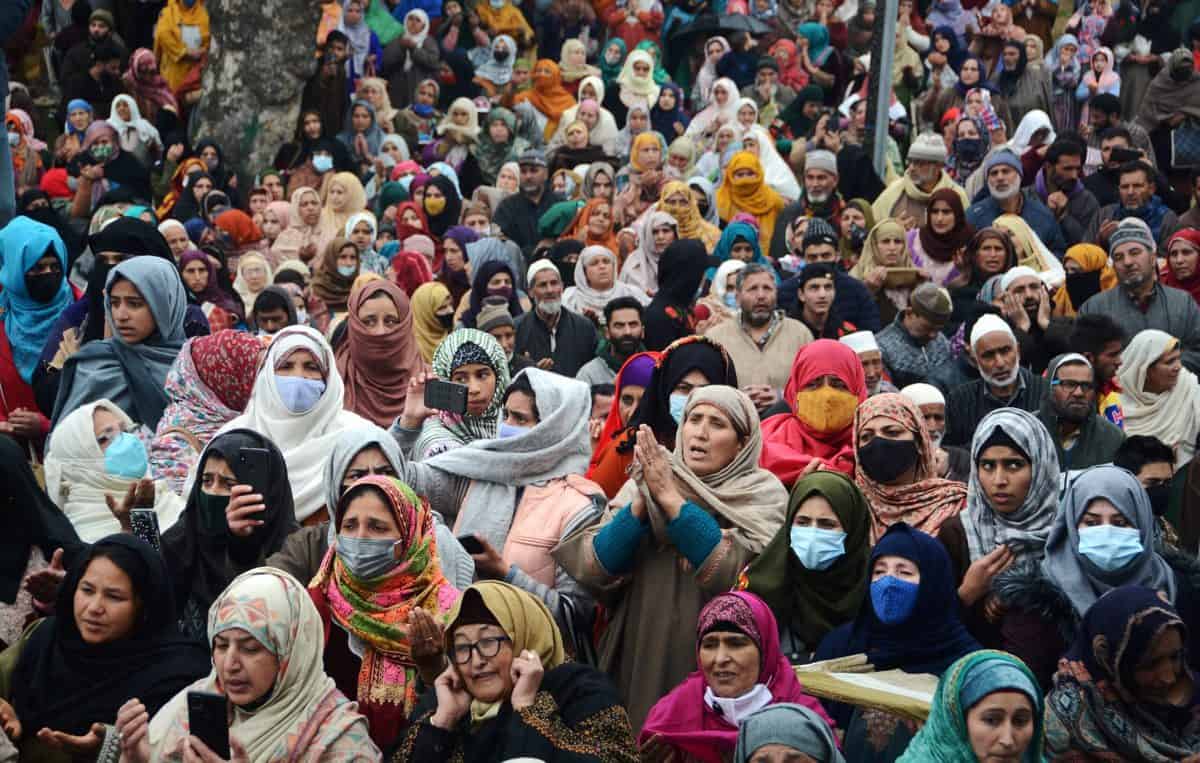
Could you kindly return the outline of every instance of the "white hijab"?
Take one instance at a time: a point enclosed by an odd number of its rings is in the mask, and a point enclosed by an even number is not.
[[[325,502],[324,467],[340,433],[346,429],[370,425],[365,419],[344,409],[344,383],[337,369],[332,349],[318,331],[304,326],[291,326],[278,333],[260,364],[257,378],[244,413],[226,424],[217,434],[239,428],[251,429],[271,439],[283,453],[295,502],[296,518],[302,521],[323,507]],[[326,389],[312,409],[300,414],[292,413],[285,405],[276,387],[274,370],[293,350],[309,350],[325,370]],[[185,489],[186,495],[195,477],[194,466]]]
[[[1158,394],[1144,392],[1148,368],[1168,351],[1179,345],[1179,341],[1168,333],[1155,329],[1146,329],[1136,335],[1122,353],[1122,364],[1116,377],[1122,389],[1121,400],[1126,435],[1153,435],[1175,450],[1177,469],[1192,459],[1195,448],[1195,438],[1200,429],[1200,385],[1195,374],[1185,368],[1181,370],[1176,385],[1169,391]]]
[[[615,153],[620,130],[611,112],[602,105],[606,92],[602,79],[594,76],[582,78],[578,92],[583,92],[584,87],[591,84],[597,95],[595,99],[599,110],[599,121],[589,132],[589,144],[603,149],[606,154],[611,155]],[[553,150],[565,144],[567,128],[578,119],[578,114],[584,99],[580,97],[580,102],[566,110],[560,120],[555,132],[547,146],[547,151]]]
[[[1044,129],[1049,131],[1048,135],[1042,144],[1048,145],[1056,139],[1056,134],[1049,116],[1039,108],[1026,113],[1019,123],[1013,137],[1008,145],[1019,158],[1029,149],[1034,135],[1040,130]]]
[[[670,224],[678,230],[678,223],[670,214],[652,209],[644,215],[637,230],[638,238],[638,247],[628,257],[621,270],[618,281],[636,287],[649,295],[655,294],[659,289],[658,274],[660,255],[654,253],[653,230],[655,225]]]
[[[755,123],[744,130],[741,137],[743,144],[747,135],[752,135],[757,142],[758,148],[757,152],[767,184],[789,202],[800,198],[802,192],[795,174],[776,149],[774,140],[766,129]]]
[[[161,146],[160,134],[154,126],[140,115],[140,111],[133,96],[125,94],[116,96],[113,100],[109,116],[105,121],[115,129],[118,134],[122,149],[128,151],[135,151],[139,143],[148,146]],[[124,102],[130,110],[130,117],[128,121],[119,118],[116,104]]]
[[[565,291],[563,298],[563,305],[574,312],[582,314],[584,310],[589,308],[595,311],[598,315],[602,313],[606,304],[611,300],[628,296],[633,297],[646,306],[651,300],[644,290],[632,285],[620,282],[617,278],[618,264],[616,255],[604,246],[588,246],[582,250],[575,266],[574,275],[574,284]],[[613,285],[607,290],[599,290],[592,287],[587,281],[586,267],[600,257],[606,257],[611,261],[614,275]]]
[[[106,471],[104,453],[97,442],[93,422],[93,413],[99,407],[116,415],[127,432],[135,424],[122,409],[106,398],[80,406],[59,421],[53,432],[44,463],[47,494],[64,513],[84,542],[92,543],[108,535],[121,532],[120,525],[107,506],[106,495],[120,502],[135,479],[112,475]],[[184,500],[172,492],[163,480],[155,480],[155,508],[161,533],[177,522],[185,504]]]
[[[711,99],[706,107],[693,117],[685,133],[688,138],[699,139],[715,124],[719,122],[724,124],[736,121],[737,110],[739,105],[739,91],[734,81],[728,78],[721,77],[713,85]],[[724,107],[719,106],[716,100],[715,90],[719,87],[729,94]]]

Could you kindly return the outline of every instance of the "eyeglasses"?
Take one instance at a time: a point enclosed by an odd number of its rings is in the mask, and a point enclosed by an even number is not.
[[[451,654],[455,664],[461,665],[470,662],[472,650],[477,652],[482,659],[489,659],[496,656],[499,652],[502,644],[506,642],[512,642],[508,636],[497,636],[495,637],[486,637],[472,643],[457,643],[453,645]]]
[[[1093,382],[1056,379],[1051,382],[1051,386],[1062,386],[1069,394],[1073,394],[1078,391],[1089,393],[1095,389],[1095,385]]]

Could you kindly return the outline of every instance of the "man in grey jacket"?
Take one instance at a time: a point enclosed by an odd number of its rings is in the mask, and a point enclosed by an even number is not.
[[[1098,201],[1094,195],[1084,187],[1081,178],[1086,149],[1082,143],[1071,137],[1059,137],[1047,150],[1043,167],[1037,174],[1033,186],[1039,197],[1055,216],[1068,248],[1076,244],[1090,241],[1086,235],[1096,227],[1100,209]]]

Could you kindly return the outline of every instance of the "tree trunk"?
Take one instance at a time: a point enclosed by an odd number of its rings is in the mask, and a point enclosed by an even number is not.
[[[221,146],[226,164],[239,175],[239,184],[248,189],[256,173],[270,166],[279,147],[294,137],[304,85],[316,70],[316,33],[321,14],[320,0],[208,0],[212,42],[203,76],[203,97],[197,105],[195,140],[211,138]]]

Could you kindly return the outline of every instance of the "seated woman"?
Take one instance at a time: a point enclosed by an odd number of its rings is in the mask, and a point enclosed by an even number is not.
[[[303,585],[286,573],[261,567],[237,576],[214,603],[209,613],[207,637],[212,656],[212,672],[176,694],[161,710],[153,712],[136,693],[121,707],[117,722],[122,760],[131,763],[148,763],[152,760],[217,759],[215,753],[188,731],[188,692],[195,691],[223,694],[230,703],[229,739],[233,760],[303,760],[315,763],[376,763],[383,757],[369,735],[367,722],[324,671],[320,657],[323,647],[321,620]]]
[[[580,165],[589,165],[593,162],[601,162],[608,161],[608,155],[603,147],[591,141],[589,124],[581,117],[566,124],[563,130],[563,142],[551,151],[549,158],[549,171],[553,174],[561,170],[571,170]],[[599,107],[594,100],[587,100],[577,108],[589,114],[597,114]]]
[[[205,672],[208,660],[203,645],[183,637],[176,628],[172,592],[167,566],[159,552],[140,540],[124,534],[103,537],[89,547],[71,567],[58,588],[55,615],[38,620],[0,655],[0,711],[5,717],[4,730],[17,746],[21,760],[65,762],[83,759],[116,759],[120,743],[119,731],[112,728],[122,704],[133,695],[154,713],[176,693]]]
[[[1200,431],[1200,385],[1195,374],[1181,365],[1182,349],[1178,339],[1161,330],[1147,329],[1137,333],[1123,351],[1117,377],[1121,389],[1120,400],[1125,419],[1124,428],[1128,435],[1153,435],[1176,452],[1175,467],[1179,468],[1191,461],[1195,451],[1196,436]]]
[[[272,255],[280,262],[291,259],[298,259],[308,264],[318,255],[317,242],[320,235],[321,198],[318,191],[310,187],[299,187],[291,194],[289,219],[284,229],[279,233],[270,250]]]
[[[181,254],[179,260],[179,270],[188,298],[189,304],[198,305],[207,319],[211,330],[216,332],[243,326],[248,312],[241,299],[220,286],[221,266],[208,254],[192,247],[189,242],[188,249]]]
[[[974,228],[966,221],[964,205],[961,196],[954,188],[942,188],[930,193],[926,223],[907,231],[906,238],[913,266],[921,269],[928,279],[940,286],[956,285],[964,278],[958,267],[959,257],[974,233]]]
[[[134,433],[134,422],[115,403],[103,398],[78,408],[59,422],[46,453],[45,466],[46,492],[66,516],[84,542],[93,542],[104,536],[127,529],[128,516],[123,512],[133,505],[136,491],[137,505],[153,507],[161,531],[165,531],[175,524],[183,508],[183,500],[173,492],[165,481],[149,479],[147,452],[142,440]]]
[[[757,412],[747,394],[722,384],[693,389],[683,402],[673,454],[660,444],[653,429],[643,424],[638,428],[636,450],[637,465],[601,520],[568,538],[555,551],[555,556],[575,579],[603,604],[612,617],[599,640],[600,667],[615,680],[635,725],[640,726],[654,703],[692,671],[696,644],[688,626],[711,597],[732,587],[740,570],[763,550],[783,521],[788,496],[776,477],[757,466],[762,443]],[[642,401],[643,411],[653,402],[665,412],[677,409],[663,404],[657,392]]]
[[[1118,282],[1116,272],[1110,264],[1107,251],[1098,245],[1089,243],[1080,243],[1068,247],[1063,259],[1065,283],[1052,294],[1052,317],[1075,317],[1083,303],[1095,294],[1115,287]],[[1172,276],[1172,263],[1177,261],[1169,255],[1178,249],[1173,242],[1168,245],[1168,267],[1160,270],[1159,277],[1164,286],[1188,289]],[[1200,242],[1191,253],[1200,254]],[[1189,258],[1193,263],[1198,260]]]
[[[617,267],[617,256],[613,250],[604,246],[589,245],[580,253],[574,269],[574,284],[566,289],[563,298],[563,306],[570,310],[582,314],[598,323],[603,323],[603,309],[610,301],[623,297],[632,297],[644,305],[650,302],[650,298],[638,288],[628,284],[616,282]],[[599,205],[606,205],[605,201],[599,199]]]
[[[597,670],[581,663],[567,662],[562,637],[551,614],[540,600],[520,589],[499,581],[483,581],[469,587],[451,612],[444,642],[451,663],[437,679],[434,692],[426,692],[414,713],[406,736],[395,754],[393,761],[462,760],[468,763],[518,758],[633,763],[639,760],[629,720],[609,681]]]
[[[403,410],[409,380],[425,368],[411,330],[413,322],[409,300],[400,287],[388,280],[373,280],[355,290],[349,299],[346,334],[336,353],[336,363],[346,387],[345,408],[381,426],[389,426]]]
[[[854,434],[855,481],[866,497],[871,511],[871,540],[876,543],[891,525],[900,522],[931,535],[936,535],[944,523],[961,512],[966,504],[967,491],[962,483],[940,478],[934,462],[936,451],[920,410],[909,398],[897,393],[883,393],[868,398],[859,405],[855,413]]]
[[[267,557],[281,549],[286,536],[298,529],[287,466],[282,453],[267,437],[247,429],[235,429],[218,434],[202,451],[196,469],[198,477],[188,493],[186,506],[178,522],[163,534],[161,546],[174,584],[178,623],[185,634],[202,641],[210,606],[236,575],[264,563]],[[245,455],[247,448],[262,452],[261,472],[255,470]]]
[[[679,237],[697,239],[703,242],[707,250],[712,251],[721,239],[722,232],[718,226],[706,219],[689,187],[688,183],[681,180],[669,180],[663,184],[659,199],[654,209],[665,212],[676,220]]]
[[[721,222],[730,223],[739,212],[753,215],[758,221],[760,248],[769,249],[778,216],[785,206],[785,199],[767,184],[762,165],[757,155],[746,151],[739,151],[730,160],[724,171],[723,181],[717,190],[717,207]]]
[[[829,723],[809,707],[790,703],[779,703],[766,706],[746,716],[741,722],[733,758],[734,763],[771,763],[776,760],[821,763],[845,763]]]
[[[576,105],[577,101],[563,86],[560,71],[557,63],[549,59],[540,59],[535,64],[532,75],[532,89],[516,94],[513,99],[514,106],[527,102],[534,108],[545,140],[549,140],[554,135],[563,114],[566,110]]]
[[[720,593],[705,605],[698,616],[696,660],[698,669],[653,706],[638,736],[644,760],[669,751],[688,760],[709,763],[724,763],[736,746],[739,727],[748,714],[777,703],[795,703],[814,711],[826,724],[833,724],[818,701],[804,694],[795,672],[780,650],[777,622],[766,602],[749,592]]]
[[[249,399],[263,345],[258,337],[240,331],[224,330],[208,336],[190,339],[185,343],[166,378],[165,390],[169,400],[149,448],[150,470],[154,478],[166,480],[173,491],[181,493],[185,479],[199,457],[201,451],[217,431],[243,411]]]
[[[662,350],[674,342],[695,334],[695,329],[698,319],[693,307],[703,281],[709,259],[703,242],[693,239],[679,239],[666,246],[661,256],[658,275],[659,285],[644,313],[644,343],[649,349]],[[657,221],[660,213],[650,216],[650,221]]]
[[[661,353],[651,351],[635,352],[628,357],[617,371],[614,381],[613,403],[603,423],[599,437],[594,439],[591,461],[587,475],[588,479],[596,480],[595,472],[601,456],[615,437],[622,433],[631,420],[650,382],[656,365],[662,357]],[[617,485],[613,493],[621,487]]]
[[[820,661],[864,653],[875,670],[899,669],[909,673],[941,674],[960,657],[982,648],[960,622],[949,557],[937,540],[901,522],[892,525],[872,550],[870,562],[870,587],[856,618],[828,633],[813,657]],[[845,733],[847,759],[852,760],[893,760],[907,745],[915,728],[901,719],[881,711],[856,709],[832,703],[828,709]]]
[[[778,616],[781,650],[793,665],[807,663],[823,638],[833,629],[853,619],[858,612],[868,587],[868,558],[870,550],[870,514],[866,500],[850,478],[834,471],[816,471],[798,480],[791,492],[785,522],[770,542],[739,578],[738,587],[760,596]]]
[[[226,424],[221,432],[247,428],[271,440],[283,453],[295,506],[296,519],[302,522],[317,514],[325,503],[324,470],[329,451],[341,431],[367,424],[364,418],[344,409],[344,386],[329,345],[313,328],[295,326],[284,329],[276,335],[259,366],[258,374],[244,413]],[[187,490],[199,477],[194,469],[187,482]]]
[[[1046,753],[1054,759],[1119,759],[1160,763],[1193,759],[1200,750],[1200,719],[1194,667],[1182,658],[1194,638],[1190,632],[1195,624],[1162,598],[1162,591],[1136,584],[1112,589],[1097,600],[1087,612],[1069,651],[1061,662],[1046,700]]]
[[[856,407],[867,398],[865,379],[861,363],[853,350],[835,340],[820,339],[804,346],[796,356],[788,383],[784,391],[784,401],[789,410],[769,417],[763,422],[764,444],[761,465],[781,479],[785,486],[791,486],[803,475],[813,461],[821,463],[818,468],[831,469],[851,476],[855,471],[855,438],[854,420]]]
[[[458,308],[460,312],[458,324],[466,328],[475,328],[476,319],[483,306],[484,299],[488,297],[501,297],[507,301],[510,315],[515,319],[525,312],[523,300],[518,288],[518,275],[509,261],[497,260],[475,263],[474,256],[483,244],[503,247],[499,241],[490,242],[485,238],[468,247],[469,264],[468,268],[472,275],[472,288],[459,304]]]
[[[136,422],[152,430],[157,426],[168,401],[164,388],[166,376],[185,342],[184,321],[187,300],[181,280],[172,262],[155,257],[141,256],[122,262],[109,272],[105,292],[105,316],[113,331],[113,337],[89,342],[67,359],[62,371],[53,417],[54,425],[82,405],[106,398],[130,414]]]
[[[653,351],[646,353],[655,359],[650,365],[642,361],[632,373],[631,382],[634,386],[629,393],[637,398],[626,408],[623,402],[618,409],[622,424],[604,427],[609,434],[609,441],[596,444],[588,479],[594,479],[611,499],[628,481],[628,469],[633,462],[638,429],[645,424],[655,433],[659,443],[669,448],[674,447],[677,430],[688,394],[695,388],[714,384],[737,386],[736,370],[724,349],[710,339],[698,335],[674,342],[660,353]]]
[[[634,250],[628,254],[622,265],[618,280],[640,289],[652,297],[660,290],[661,280],[659,275],[661,259],[668,246],[679,240],[678,223],[671,215],[663,211],[650,210],[636,226],[637,236]]]
[[[1045,737],[1042,693],[1028,667],[1017,658],[1000,651],[982,650],[965,656],[953,664],[940,679],[928,720],[899,759],[897,763],[920,763],[943,760],[983,761],[992,760],[1041,760]]]
[[[886,286],[889,268],[909,268],[914,267],[903,226],[896,219],[888,218],[878,223],[867,235],[860,258],[850,272],[851,276],[860,280],[871,293],[879,308],[881,325],[886,326],[891,324],[899,313],[903,312],[908,305],[913,285],[893,287]]]
[[[1154,540],[1155,520],[1146,491],[1129,471],[1115,466],[1099,466],[1082,472],[1067,489],[1046,540],[1045,556],[1040,563],[1032,560],[1001,572],[991,585],[1007,620],[1018,615],[1023,629],[1013,632],[1004,645],[1028,664],[1044,687],[1049,685],[1057,660],[1070,644],[1080,621],[1098,598],[1115,587],[1133,585],[1147,586],[1161,592],[1189,623],[1200,617],[1200,562],[1166,546],[1158,550]],[[1190,655],[1198,654],[1195,633],[1187,646]],[[1197,657],[1189,656],[1189,661],[1195,666]]]
[[[435,534],[436,523],[426,500],[393,476],[371,475],[355,480],[336,505],[334,514],[335,540],[308,587],[325,627],[324,665],[344,695],[357,698],[359,711],[367,718],[373,739],[383,750],[391,747],[406,730],[407,720],[418,700],[418,675],[430,686],[444,667],[442,645],[434,643],[460,594],[442,573]]]

